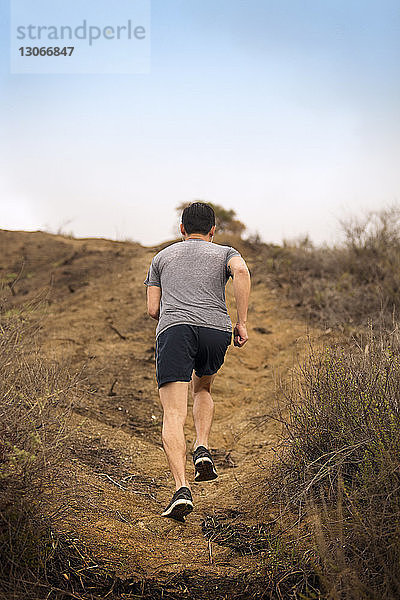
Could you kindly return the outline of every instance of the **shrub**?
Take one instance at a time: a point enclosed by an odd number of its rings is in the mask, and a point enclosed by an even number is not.
[[[66,420],[71,404],[70,396],[76,392],[76,383],[70,376],[66,368],[44,361],[36,347],[35,342],[37,326],[26,312],[7,314],[3,309],[0,313],[0,589],[2,596],[7,598],[36,597],[33,586],[41,579],[51,543],[48,525],[45,520],[43,510],[45,485],[57,477],[57,465],[63,455],[66,435]]]
[[[283,454],[270,482],[267,502],[277,498],[281,513],[284,506],[288,515],[295,513],[311,532],[319,559],[315,566],[320,572],[328,598],[351,599],[400,598],[400,337],[397,328],[390,332],[370,332],[368,339],[345,350],[338,345],[313,353],[302,368],[300,380],[287,391],[289,402],[288,436],[285,441]]]
[[[363,219],[354,219],[342,223],[344,242],[336,247],[314,247],[308,238],[278,246],[268,245],[261,251],[263,259],[258,266],[258,273],[268,272],[275,284],[294,300],[296,305],[303,308],[312,320],[327,327],[337,327],[344,331],[352,333],[380,315],[389,326],[400,305],[400,207],[394,207],[378,212],[371,212]]]

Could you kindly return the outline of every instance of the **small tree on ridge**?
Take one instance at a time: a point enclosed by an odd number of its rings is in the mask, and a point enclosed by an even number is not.
[[[236,218],[236,212],[232,209],[226,209],[220,205],[209,202],[206,203],[213,208],[216,216],[216,221],[217,231],[221,233],[229,233],[241,237],[246,228],[245,224]],[[184,209],[192,203],[190,201],[185,203],[181,203],[176,209],[180,215]]]

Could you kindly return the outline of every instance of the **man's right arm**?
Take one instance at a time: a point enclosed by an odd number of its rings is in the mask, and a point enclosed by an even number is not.
[[[233,278],[233,287],[237,311],[237,321],[234,330],[234,346],[242,347],[248,340],[247,327],[247,315],[249,299],[251,284],[249,270],[243,258],[238,256],[233,256],[228,262],[228,266]]]

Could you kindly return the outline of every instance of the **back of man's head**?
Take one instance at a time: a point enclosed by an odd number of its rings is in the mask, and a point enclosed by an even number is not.
[[[207,235],[215,224],[215,212],[211,206],[202,202],[193,202],[183,210],[182,217],[182,223],[187,234],[198,233],[198,234]]]

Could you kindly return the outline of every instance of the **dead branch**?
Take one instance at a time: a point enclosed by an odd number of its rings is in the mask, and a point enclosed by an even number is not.
[[[110,390],[108,394],[109,397],[113,397],[117,395],[113,390],[114,390],[114,386],[115,386],[118,380],[115,378],[110,388]]]
[[[21,264],[20,270],[16,277],[11,281],[7,283],[10,289],[13,296],[17,295],[16,294],[14,287],[21,277],[25,265],[25,261],[23,260]]]
[[[126,340],[127,338],[127,337],[120,333],[116,327],[111,323],[108,323],[110,328],[121,338],[119,339]]]

